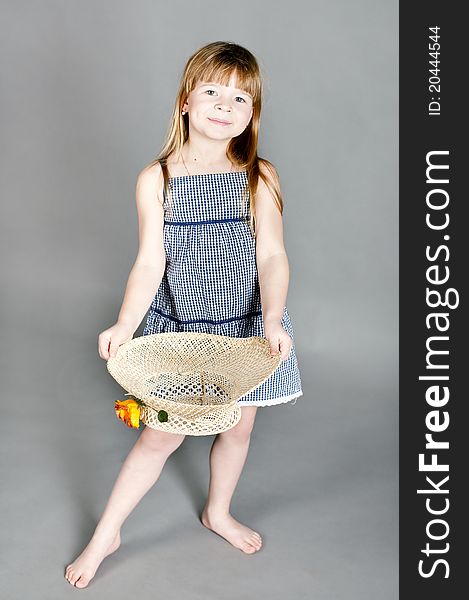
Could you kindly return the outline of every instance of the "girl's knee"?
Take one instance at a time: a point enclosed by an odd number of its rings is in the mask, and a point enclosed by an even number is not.
[[[147,426],[145,428],[141,434],[139,439],[141,444],[147,449],[153,451],[167,452],[170,453],[176,450],[182,443],[185,437],[183,434],[179,434],[169,433],[161,430],[157,430]]]
[[[242,418],[235,426],[228,430],[219,434],[221,436],[226,439],[234,440],[239,441],[248,441],[250,438],[254,424],[254,421],[249,419],[243,420]]]

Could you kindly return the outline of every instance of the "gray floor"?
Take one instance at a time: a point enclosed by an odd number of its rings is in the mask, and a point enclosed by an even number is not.
[[[334,363],[323,356],[303,353],[301,362],[305,394],[296,404],[259,409],[248,459],[233,500],[232,514],[264,535],[262,551],[249,557],[200,525],[197,517],[204,503],[208,479],[208,452],[212,438],[188,438],[169,460],[159,480],[126,521],[122,529],[122,545],[115,554],[105,559],[86,592],[88,598],[101,598],[104,592],[117,600],[131,594],[143,599],[258,598],[260,594],[279,600],[290,594],[296,599],[335,600],[397,599],[397,430],[396,373],[371,370],[373,377],[356,366]],[[104,362],[86,351],[91,341],[51,342],[46,353],[34,339],[28,342],[28,357],[34,357],[29,377],[19,382],[19,394],[3,405],[2,436],[5,463],[2,475],[2,544],[0,596],[5,600],[29,599],[60,600],[79,592],[63,578],[64,567],[79,553],[88,540],[101,513],[118,470],[139,433],[116,420],[112,410],[119,389],[104,371]],[[7,381],[19,373],[24,350],[16,345]],[[48,368],[61,362],[64,369],[46,378]],[[65,380],[69,386],[68,396],[63,394]]]

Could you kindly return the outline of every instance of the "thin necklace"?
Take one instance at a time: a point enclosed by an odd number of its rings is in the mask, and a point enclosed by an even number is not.
[[[189,171],[182,155],[182,152],[181,154],[181,158],[187,172],[190,177],[192,175]],[[234,171],[233,170],[233,164],[230,160],[231,164],[231,167],[230,172]]]

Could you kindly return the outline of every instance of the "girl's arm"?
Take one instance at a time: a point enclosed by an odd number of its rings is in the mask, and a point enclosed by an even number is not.
[[[256,259],[260,290],[265,334],[275,352],[280,350],[283,360],[287,357],[290,347],[289,336],[281,326],[281,322],[286,304],[289,281],[289,265],[283,239],[283,222],[282,217],[265,183],[259,178],[258,189],[256,199]],[[276,171],[271,167],[273,172],[267,171],[269,176],[278,178]]]
[[[159,163],[151,168],[147,167],[139,173],[136,186],[136,200],[138,216],[139,238],[139,250],[133,267],[129,275],[122,305],[118,317],[118,323],[125,324],[134,332],[138,328],[152,301],[160,285],[165,268],[166,262],[163,233],[164,214],[160,192],[163,182],[161,168]]]

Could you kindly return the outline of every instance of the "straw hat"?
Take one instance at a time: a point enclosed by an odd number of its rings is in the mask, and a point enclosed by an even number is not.
[[[209,435],[225,431],[237,424],[241,417],[241,410],[237,400],[260,385],[279,367],[281,355],[270,356],[270,345],[267,339],[256,336],[242,338],[195,332],[166,332],[137,337],[119,346],[115,357],[107,359],[107,368],[112,377],[131,395],[135,397],[140,407],[140,420],[149,427],[173,433],[192,435]]]

